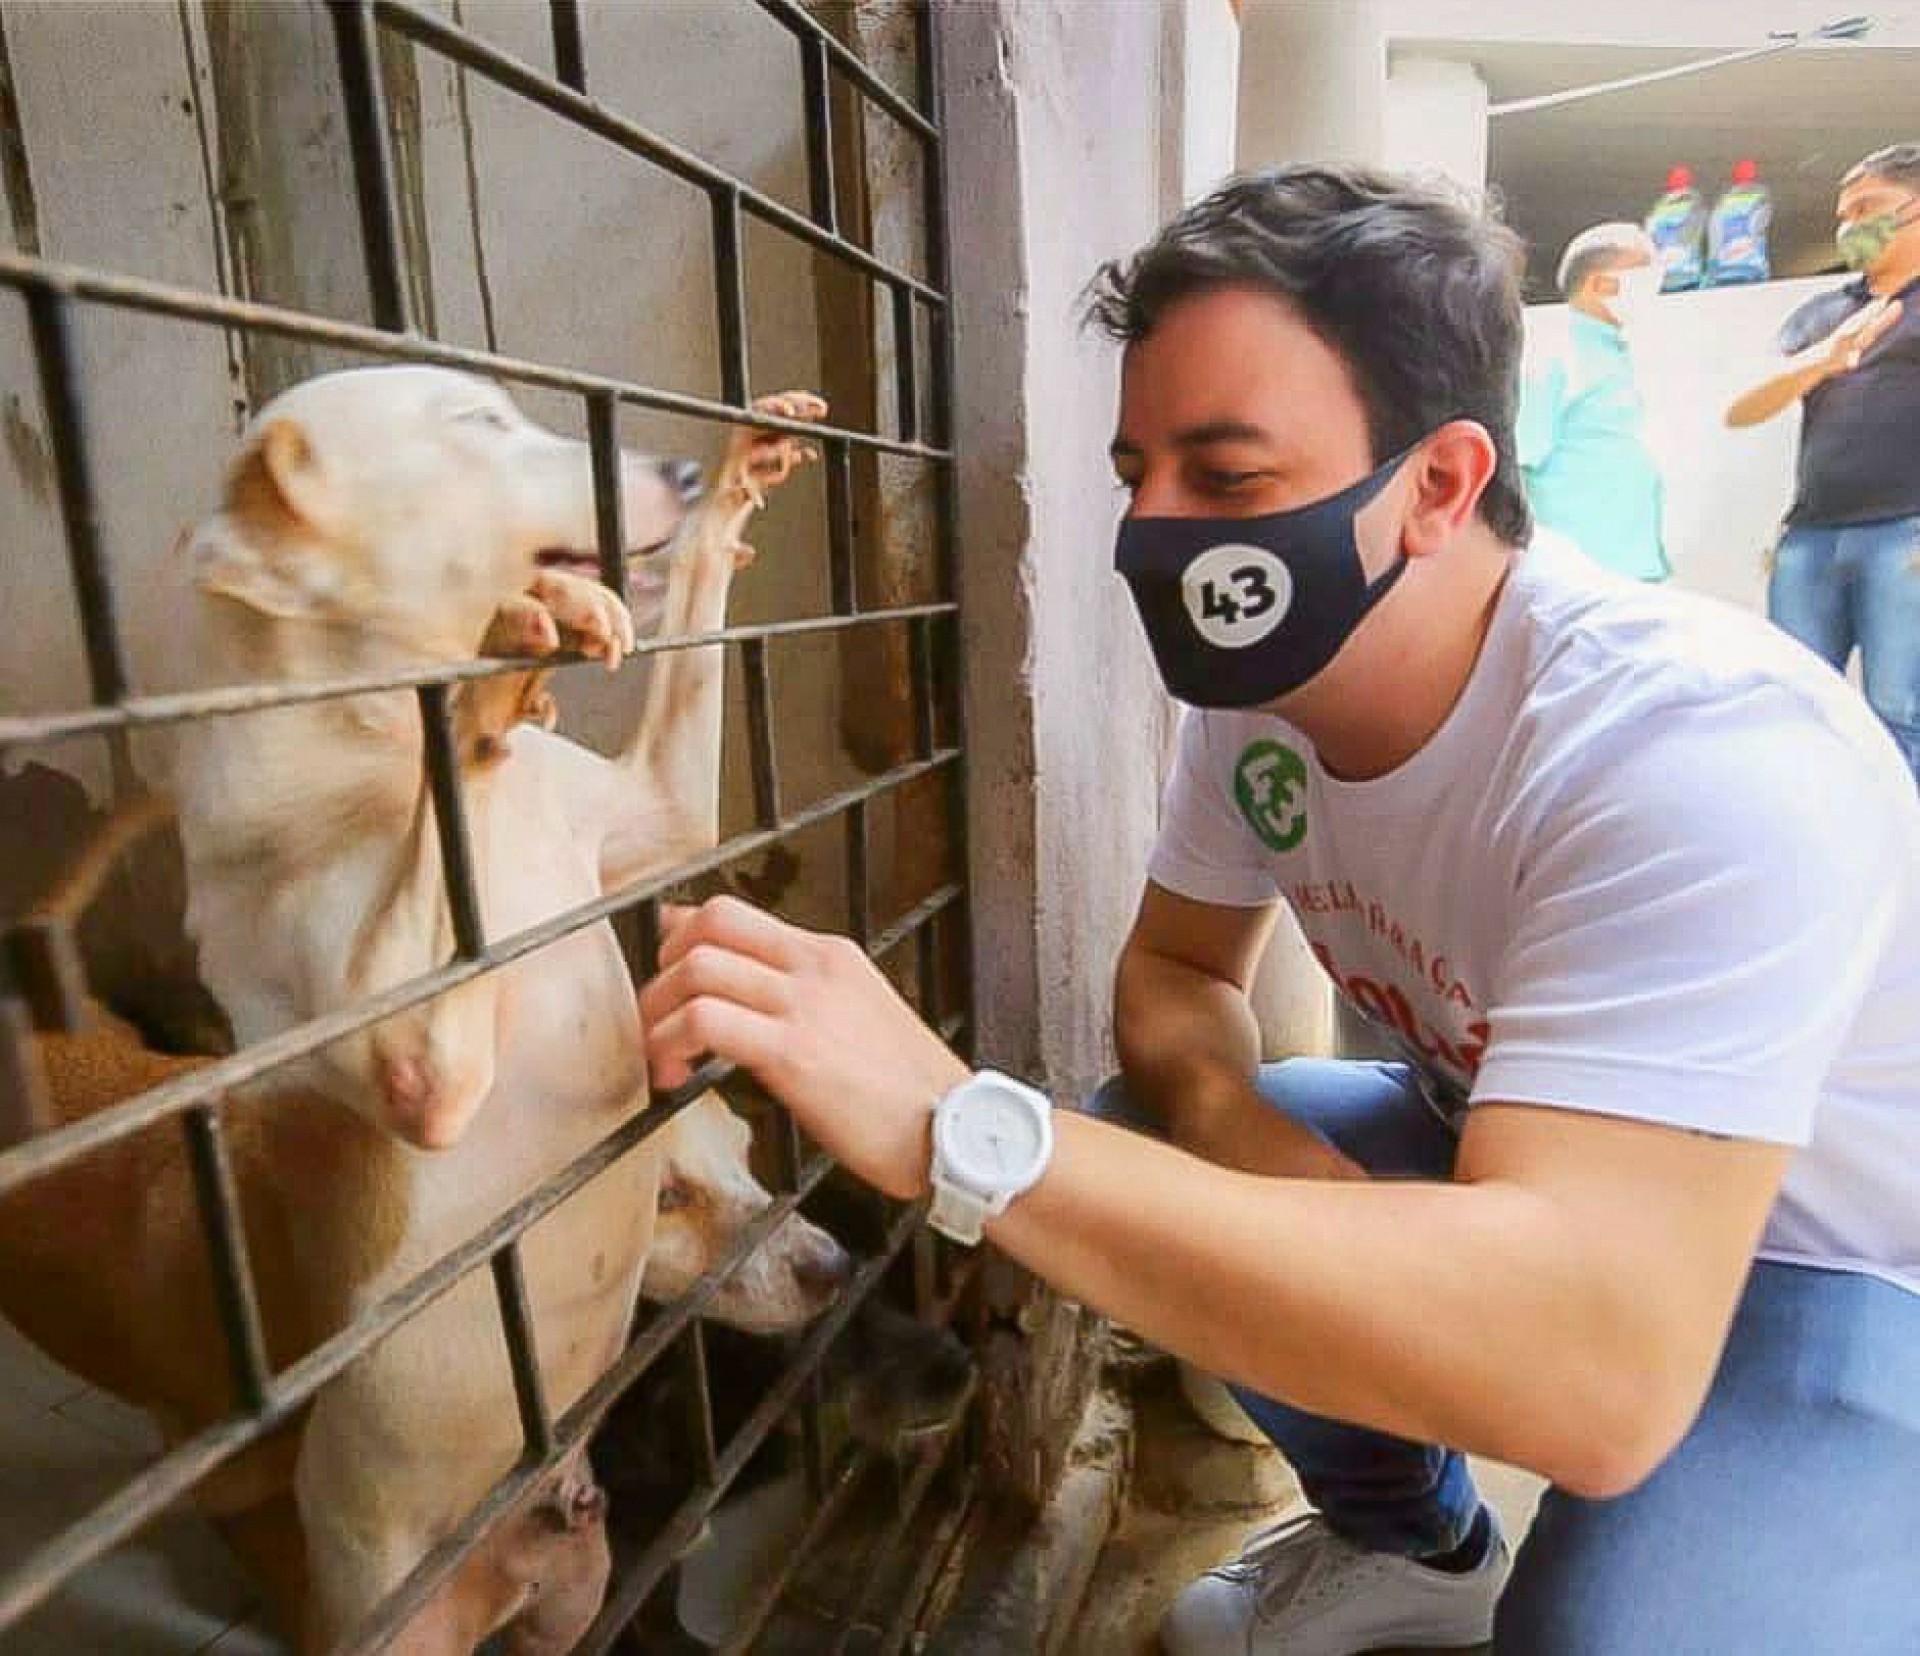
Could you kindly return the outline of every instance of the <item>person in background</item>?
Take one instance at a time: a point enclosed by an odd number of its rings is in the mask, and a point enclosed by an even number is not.
[[[1866,698],[1892,733],[1920,781],[1920,142],[1881,148],[1855,165],[1840,182],[1836,243],[1856,279],[1799,307],[1785,322],[1778,340],[1790,366],[1738,397],[1725,414],[1730,427],[1768,421],[1797,400],[1803,409],[1796,492],[1773,557],[1767,607],[1775,623],[1839,668],[1858,646]]]
[[[1570,310],[1567,344],[1531,366],[1524,379],[1516,432],[1520,463],[1536,522],[1572,540],[1597,561],[1620,574],[1654,582],[1671,574],[1662,533],[1663,487],[1660,473],[1645,439],[1645,408],[1635,377],[1628,334],[1660,292],[1661,276],[1652,241],[1639,226],[1623,222],[1600,224],[1577,235],[1563,252],[1556,279]]]

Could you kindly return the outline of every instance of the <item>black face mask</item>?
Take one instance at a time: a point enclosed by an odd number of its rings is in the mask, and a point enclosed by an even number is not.
[[[1162,678],[1173,697],[1203,709],[1259,706],[1297,689],[1324,668],[1402,573],[1408,560],[1403,551],[1379,578],[1368,583],[1355,541],[1355,516],[1394,476],[1411,449],[1397,454],[1356,484],[1304,507],[1250,518],[1128,518],[1118,527],[1115,568],[1128,582]]]

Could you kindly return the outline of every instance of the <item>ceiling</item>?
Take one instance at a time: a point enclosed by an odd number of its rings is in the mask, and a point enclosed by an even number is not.
[[[1560,248],[1581,228],[1610,218],[1640,219],[1662,189],[1669,165],[1687,161],[1709,199],[1724,185],[1733,161],[1752,156],[1775,194],[1775,274],[1810,275],[1835,265],[1831,238],[1836,180],[1859,157],[1889,142],[1920,139],[1920,47],[1823,46],[1806,48],[1542,110],[1497,117],[1490,121],[1488,176],[1505,200],[1507,217],[1530,243],[1529,284],[1537,297],[1547,297]],[[1494,103],[1634,75],[1712,54],[1671,48],[1419,39],[1395,40],[1394,53],[1454,59],[1475,65]]]

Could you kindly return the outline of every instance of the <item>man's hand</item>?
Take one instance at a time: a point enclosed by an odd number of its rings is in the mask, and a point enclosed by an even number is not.
[[[1839,328],[1818,348],[1824,378],[1831,378],[1857,368],[1864,357],[1900,318],[1903,306],[1900,300],[1882,298],[1866,306]]]
[[[731,897],[719,897],[695,909],[665,911],[659,973],[640,996],[653,1082],[664,1089],[683,1083],[703,1053],[742,1065],[788,1109],[823,1148],[863,1179],[895,1198],[914,1199],[927,1190],[933,1108],[937,1101],[968,1075],[967,1066],[914,1014],[856,942],[804,931]]]

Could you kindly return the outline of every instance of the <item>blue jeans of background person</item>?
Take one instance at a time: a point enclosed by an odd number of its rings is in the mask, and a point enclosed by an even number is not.
[[[1670,1458],[1638,1490],[1606,1502],[1546,1491],[1499,1609],[1494,1649],[1503,1656],[1915,1656],[1920,1643],[1920,1295],[1865,1275],[1761,1261],[1753,1268],[1701,1416]],[[1417,1555],[1458,1543],[1480,1505],[1461,1455],[1315,1416],[1242,1390],[1239,1400],[1293,1464],[1309,1497],[1331,1526],[1369,1548]],[[1297,1059],[1262,1069],[1261,1094],[1377,1175],[1446,1178],[1451,1172],[1455,1140],[1403,1064]],[[1116,1083],[1090,1104],[1095,1113],[1138,1126]]]
[[[1769,615],[1779,626],[1842,670],[1856,645],[1861,653],[1863,687],[1868,701],[1895,737],[1915,775],[1920,781],[1920,516],[1847,526],[1796,526],[1786,530],[1775,551],[1768,595]]]

